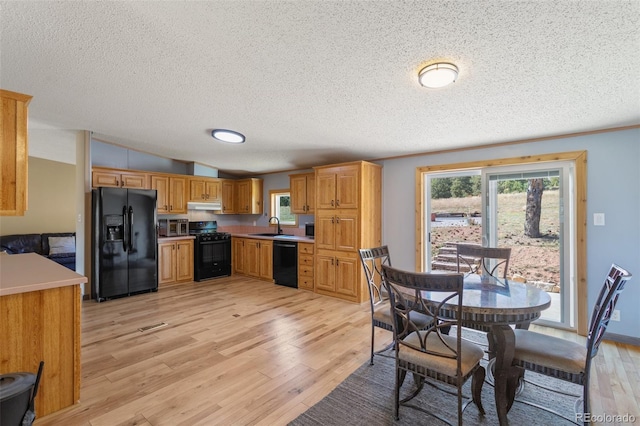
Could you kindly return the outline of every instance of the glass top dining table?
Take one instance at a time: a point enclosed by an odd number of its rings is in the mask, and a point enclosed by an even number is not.
[[[548,293],[534,286],[506,279],[469,274],[464,276],[464,287],[462,305],[463,324],[467,327],[488,331],[489,355],[494,360],[495,402],[500,425],[508,425],[507,414],[513,402],[518,382],[524,375],[524,369],[512,365],[515,346],[515,335],[511,326],[528,329],[529,323],[539,318],[542,311],[550,307],[551,299]],[[440,315],[447,317],[450,306],[452,316],[457,303],[456,297],[442,305]],[[441,301],[448,293],[424,292],[422,298],[436,302]]]
[[[502,324],[509,325],[526,325],[539,318],[542,311],[548,308],[551,303],[551,298],[547,292],[531,285],[506,279],[500,278],[481,276],[477,274],[469,274],[464,276],[464,286],[462,306],[463,316],[463,322],[468,324],[471,328],[478,326],[490,326]],[[423,292],[423,298],[437,302],[446,297],[447,293]],[[453,298],[443,306],[444,310],[449,306],[455,309],[457,302],[457,298]]]

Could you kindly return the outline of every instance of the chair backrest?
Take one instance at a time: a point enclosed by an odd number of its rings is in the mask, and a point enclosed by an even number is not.
[[[394,339],[397,345],[404,345],[428,354],[448,358],[457,358],[458,362],[457,373],[461,375],[461,345],[463,278],[463,274],[453,273],[447,274],[410,272],[383,265],[383,272],[389,293],[394,322]],[[434,320],[434,326],[423,331],[411,320],[413,310],[431,316]],[[445,342],[442,336],[448,333],[452,325],[457,325],[457,343],[455,348]],[[414,331],[420,336],[418,342],[402,340]],[[446,310],[455,312],[453,316],[442,317],[442,308],[445,303],[449,304]],[[432,334],[436,334],[439,339],[427,338]],[[452,300],[457,297],[456,301]]]
[[[506,278],[508,270],[511,251],[511,248],[487,247],[474,244],[464,244],[460,243],[456,245],[457,249],[457,271],[461,273],[464,265],[471,273],[479,273],[483,275],[490,275],[499,278]]]
[[[597,353],[600,344],[614,310],[620,294],[623,290],[625,284],[632,276],[629,272],[613,263],[605,280],[593,310],[587,338],[587,349],[589,358],[593,358]]]
[[[388,293],[384,283],[382,271],[382,265],[391,265],[391,261],[389,251],[387,246],[381,246],[372,248],[360,249],[359,253],[368,285],[370,300],[372,311],[376,305],[385,302],[388,298]]]

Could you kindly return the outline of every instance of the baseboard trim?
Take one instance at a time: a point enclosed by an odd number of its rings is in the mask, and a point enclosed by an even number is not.
[[[604,340],[608,340],[620,343],[627,344],[640,347],[640,338],[633,337],[607,332],[606,332],[603,337]]]

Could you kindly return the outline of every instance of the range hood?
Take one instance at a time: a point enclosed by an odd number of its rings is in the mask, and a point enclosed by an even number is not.
[[[222,206],[221,202],[188,202],[187,205],[188,210],[213,210],[218,211],[222,210]]]

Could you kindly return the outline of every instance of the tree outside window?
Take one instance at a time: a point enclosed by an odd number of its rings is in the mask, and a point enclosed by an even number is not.
[[[297,226],[297,216],[293,213],[291,213],[290,198],[290,193],[288,189],[286,190],[276,190],[270,191],[271,209],[271,216],[274,216],[278,217],[281,225]]]

